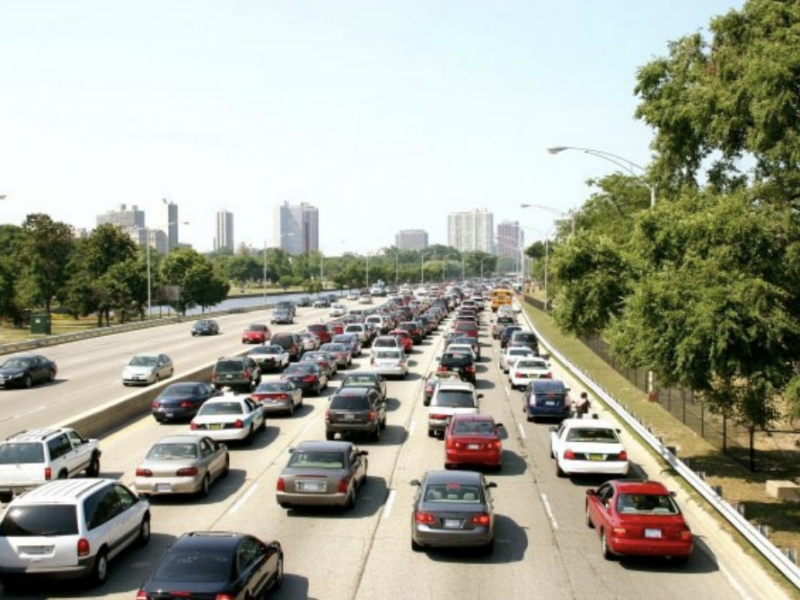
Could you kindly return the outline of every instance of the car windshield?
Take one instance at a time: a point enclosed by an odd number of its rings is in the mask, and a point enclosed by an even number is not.
[[[457,434],[476,435],[495,435],[495,427],[493,423],[489,421],[456,421],[453,425],[453,433]]]
[[[449,503],[453,502],[462,503],[481,503],[480,487],[476,485],[469,485],[453,483],[451,484],[429,484],[426,488],[424,498],[424,502],[434,502]]]
[[[345,457],[343,453],[339,452],[307,451],[294,451],[291,456],[288,466],[295,468],[332,469],[344,469]]]
[[[390,350],[381,350],[376,353],[376,359],[400,360],[402,358],[402,354],[398,351]]]
[[[614,430],[609,428],[581,428],[571,428],[567,434],[567,441],[574,442],[587,442],[610,443],[615,443],[619,441]]]
[[[144,366],[149,367],[157,365],[157,357],[153,356],[137,355],[132,358],[129,364],[131,366]]]
[[[368,410],[370,408],[370,404],[368,398],[362,395],[350,396],[346,394],[337,394],[331,399],[330,406],[331,409],[336,409],[358,411]]]
[[[193,396],[197,391],[197,384],[173,384],[163,391],[160,397],[178,397]]]
[[[21,443],[7,442],[0,445],[0,464],[35,464],[44,462],[43,444],[39,443]]]
[[[193,443],[160,443],[153,446],[145,458],[152,460],[181,460],[197,458],[198,454],[197,444]]]
[[[77,511],[76,505],[62,504],[49,505],[45,504],[23,505],[25,504],[9,508],[0,524],[0,537],[31,537],[65,535],[74,535],[78,534]]]
[[[341,386],[366,386],[370,387],[376,385],[376,379],[373,377],[365,375],[354,375],[350,376],[347,376],[343,382]]]
[[[241,360],[222,360],[217,362],[215,369],[218,373],[221,372],[239,372],[243,371],[243,364]]]
[[[216,402],[208,404],[204,404],[201,408],[198,414],[201,416],[218,415],[240,415],[244,413],[242,405],[238,402]]]
[[[288,382],[278,381],[270,381],[268,382],[263,382],[258,385],[256,392],[281,392],[286,391],[290,388]]]
[[[473,395],[470,391],[454,390],[445,390],[439,389],[438,393],[431,402],[431,406],[450,407],[475,407],[475,400]]]
[[[28,359],[10,359],[3,363],[1,368],[8,369],[26,369],[32,365],[32,360]]]
[[[467,366],[473,363],[471,355],[466,354],[452,353],[443,355],[440,361],[442,365],[449,366]]]
[[[260,325],[252,325],[248,326],[247,331],[262,332],[266,330],[266,326]]]
[[[192,549],[183,550],[175,549],[169,551],[158,567],[153,577],[154,581],[175,582],[203,583],[222,582],[228,582],[231,578],[233,570],[233,557],[231,552],[206,548],[198,549]]]
[[[663,494],[620,494],[617,499],[617,511],[620,513],[630,514],[671,515],[676,515],[680,512],[671,495]]]

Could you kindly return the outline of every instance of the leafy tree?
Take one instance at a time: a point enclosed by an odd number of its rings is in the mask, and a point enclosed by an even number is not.
[[[20,271],[19,266],[20,262],[19,253],[23,235],[22,227],[11,225],[0,225],[0,316],[10,318],[17,324],[21,323],[24,306],[20,305],[16,291],[16,287]]]
[[[210,261],[192,249],[184,248],[179,248],[173,250],[164,257],[160,269],[163,280],[167,285],[174,285],[180,287],[180,295],[178,300],[171,303],[177,312],[185,314],[188,309],[195,306],[207,307],[217,303],[224,299],[228,291],[228,285],[220,276],[216,274]]]

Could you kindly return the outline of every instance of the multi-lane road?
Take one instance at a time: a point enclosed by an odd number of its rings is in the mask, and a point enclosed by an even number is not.
[[[584,492],[598,481],[557,479],[548,451],[548,425],[527,423],[522,412],[521,393],[509,390],[506,379],[497,366],[497,346],[488,334],[486,311],[482,331],[483,358],[479,366],[477,386],[484,395],[481,409],[505,425],[503,469],[488,477],[496,483],[497,540],[494,555],[440,551],[416,554],[410,548],[411,480],[443,465],[443,441],[427,437],[426,409],[421,403],[423,375],[434,368],[436,354],[442,350],[440,333],[413,349],[411,375],[404,381],[390,381],[388,426],[379,443],[356,441],[369,452],[369,479],[353,511],[285,511],[275,503],[275,482],[292,446],[302,440],[324,439],[324,413],[331,388],[321,397],[309,398],[293,417],[273,417],[251,447],[232,446],[230,476],[214,485],[207,499],[179,498],[154,499],[152,509],[152,538],[149,547],[128,551],[112,564],[108,583],[97,591],[63,583],[31,591],[26,598],[93,597],[132,599],[169,543],[186,531],[211,529],[249,532],[266,540],[277,539],[285,546],[287,579],[274,598],[331,600],[486,599],[638,599],[645,595],[652,600],[696,597],[720,599],[775,597],[771,590],[744,588],[728,575],[737,565],[719,566],[713,539],[698,539],[698,549],[686,566],[643,560],[608,562],[602,558],[596,533],[584,525]],[[46,354],[59,362],[60,374],[58,383],[32,390],[3,392],[0,404],[0,435],[53,422],[135,391],[122,386],[118,375],[130,354],[151,349],[171,354],[179,370],[210,362],[220,355],[243,349],[239,337],[242,327],[258,320],[258,312],[221,318],[222,336],[192,339],[185,323],[49,348]],[[170,433],[189,430],[186,425],[159,425],[148,415],[103,438],[102,475],[132,483],[137,464],[153,442]],[[327,315],[324,310],[302,309],[298,325],[272,328],[293,330]],[[633,461],[652,472],[646,453],[625,437]],[[367,358],[354,361],[364,367]]]

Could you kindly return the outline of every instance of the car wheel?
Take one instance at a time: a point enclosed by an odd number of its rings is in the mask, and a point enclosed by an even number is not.
[[[556,476],[559,478],[563,478],[567,475],[565,473],[559,465],[557,457],[556,456],[555,463],[555,468]]]
[[[282,502],[284,503],[279,503],[279,506],[284,509],[288,509],[287,510],[291,508],[291,505],[288,503]]]
[[[375,442],[379,442],[381,438],[381,429],[380,423],[378,423],[372,435],[373,439]]]
[[[344,508],[346,511],[350,511],[354,509],[356,505],[357,496],[357,492],[355,487],[354,487],[346,503]]]
[[[31,387],[33,382],[31,376],[29,375],[25,375],[25,377],[23,381],[23,385],[26,389]]]
[[[615,559],[615,555],[609,548],[605,531],[601,532],[601,550],[603,558],[607,560],[611,561]]]
[[[495,542],[493,537],[492,540],[482,548],[484,554],[489,555],[493,554],[494,550]]]
[[[4,503],[8,503],[12,500],[13,496],[12,492],[8,491],[3,491],[5,492],[0,492],[0,502]],[[3,582],[1,581],[0,581],[1,584]]]
[[[386,418],[384,416],[384,418],[380,423],[380,429],[381,429],[385,430],[387,426]]]
[[[98,454],[94,453],[91,458],[90,463],[86,471],[87,476],[93,478],[99,476],[100,470],[100,460]]]
[[[336,433],[327,431],[326,430],[325,437],[327,441],[331,441],[334,440],[335,436],[335,434]]]
[[[203,479],[201,486],[198,492],[198,497],[204,498],[209,495],[211,482],[210,481],[210,477],[207,473]]]
[[[421,552],[425,549],[424,548],[421,544],[417,543],[412,537],[411,543],[411,547],[412,551],[417,552]]]
[[[0,576],[0,583],[6,592],[11,592],[16,590],[20,588],[22,581],[19,579],[9,576]]]
[[[108,560],[106,548],[102,548],[96,557],[93,571],[89,577],[90,583],[93,586],[100,586],[106,581],[108,574]]]
[[[149,515],[145,515],[140,525],[139,532],[137,539],[137,545],[143,547],[149,544],[151,533],[150,519]]]
[[[588,503],[586,505],[585,512],[586,524],[588,528],[592,529],[595,527],[590,515],[590,511]]]
[[[230,461],[229,456],[226,456],[224,466],[220,476],[222,477],[226,477],[229,475],[230,471]]]
[[[253,443],[254,439],[254,429],[252,425],[251,424],[248,434],[245,439],[244,441],[246,445],[250,445]]]
[[[435,432],[433,429],[429,428],[428,431],[428,437],[432,437],[430,438],[436,437]]]
[[[51,383],[55,380],[56,376],[56,371],[53,369],[51,369],[49,373],[48,380]]]

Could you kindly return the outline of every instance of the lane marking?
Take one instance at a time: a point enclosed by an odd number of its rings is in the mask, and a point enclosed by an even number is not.
[[[413,435],[417,428],[417,424],[414,420],[410,425],[408,429],[408,436],[406,437],[410,437]]]
[[[389,518],[396,499],[396,490],[390,490],[389,494],[387,498],[382,516],[382,520],[387,520]]]
[[[542,492],[541,496],[546,512],[551,522],[553,529],[556,530],[558,529],[558,524],[555,518],[548,500],[545,494]]]
[[[526,434],[523,426],[522,423],[517,423],[518,429],[520,433],[520,435],[522,439],[526,439]]]
[[[247,501],[252,495],[259,486],[260,485],[255,482],[235,504],[229,509],[228,513],[232,514],[238,511]]]
[[[747,592],[741,584],[733,576],[728,570],[718,563],[717,565],[720,571],[730,584],[743,600],[752,600],[752,598]]]

